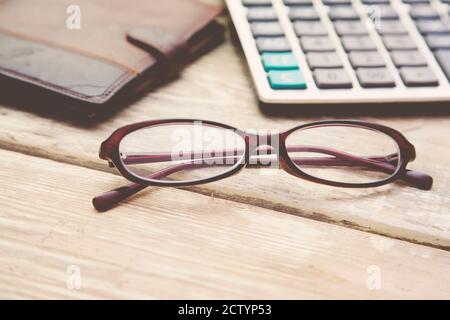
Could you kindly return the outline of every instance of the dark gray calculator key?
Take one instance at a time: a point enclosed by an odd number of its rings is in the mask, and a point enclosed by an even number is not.
[[[403,67],[399,69],[401,78],[406,86],[411,87],[436,86],[439,86],[439,81],[433,71],[428,67]]]
[[[343,46],[346,51],[372,51],[377,49],[377,48],[375,44],[369,36],[344,36],[341,38],[342,44]]]
[[[385,47],[389,50],[409,50],[416,49],[417,47],[414,41],[410,36],[406,35],[385,35],[387,36],[383,36],[383,41],[385,45]]]
[[[251,29],[254,37],[263,36],[282,36],[285,34],[284,33],[281,26],[278,22],[255,22],[251,23]]]
[[[394,8],[393,8],[389,5],[378,5],[374,7],[373,14],[383,20],[385,19],[390,20],[394,20],[399,19],[399,17],[397,13]]]
[[[407,66],[426,66],[427,62],[425,58],[419,51],[415,50],[411,51],[392,51],[391,53],[391,57],[394,63],[397,68]]]
[[[337,69],[317,69],[313,71],[314,79],[318,88],[325,89],[351,88],[352,88],[352,83],[350,78],[346,71],[342,67]]]
[[[270,0],[242,0],[242,4],[245,6],[270,6],[272,5],[272,1]]]
[[[438,50],[435,52],[435,56],[443,71],[446,75],[450,82],[450,50]]]
[[[440,20],[420,20],[416,22],[417,27],[420,33],[425,34],[450,34],[450,26],[446,24]]]
[[[362,67],[383,67],[386,65],[383,56],[379,53],[375,51],[371,52],[350,52],[348,56],[350,61],[352,65],[355,69]]]
[[[378,88],[395,87],[395,82],[393,77],[387,68],[360,68],[356,70],[356,74],[361,86],[365,88]]]
[[[334,27],[338,35],[342,36],[343,35],[364,35],[368,34],[367,28],[359,21],[335,21],[334,23]]]
[[[377,31],[380,35],[400,35],[404,34],[407,35],[408,33],[407,29],[405,27],[399,20],[383,20],[376,24],[375,27]]]
[[[425,37],[425,38],[428,45],[432,50],[441,49],[450,49],[450,35],[429,35]]]
[[[256,41],[258,49],[261,52],[284,52],[292,50],[288,42],[285,37],[266,37],[264,38],[257,38]]]
[[[330,8],[329,15],[330,19],[334,21],[337,20],[359,20],[360,18],[358,14],[353,8],[352,6],[333,6],[331,7]]]
[[[328,35],[328,32],[322,22],[318,21],[295,21],[293,24],[294,29],[298,37],[299,36],[324,36]]]
[[[320,17],[314,7],[310,6],[306,6],[304,7],[291,7],[289,11],[289,18],[292,20],[300,20],[313,21],[320,20]]]
[[[295,6],[308,5],[312,5],[312,0],[283,0],[284,4],[288,6]]]
[[[311,52],[306,55],[306,56],[308,64],[309,65],[311,69],[324,68],[341,68],[344,66],[343,65],[340,58],[336,52]]]
[[[248,10],[247,15],[247,19],[250,21],[277,21],[278,19],[277,15],[275,11],[272,7],[249,7]]]
[[[306,52],[320,52],[335,51],[335,47],[333,43],[329,37],[327,36],[305,36],[300,39],[300,43],[303,51]]]
[[[336,5],[349,5],[351,4],[351,0],[322,0],[323,4],[331,6]]]
[[[430,3],[430,0],[403,0],[404,3],[409,4],[417,4]]]
[[[412,19],[439,19],[440,17],[439,13],[432,7],[430,5],[424,4],[419,4],[417,5],[413,5],[410,10],[410,15]]]
[[[367,5],[384,4],[389,4],[390,2],[390,0],[362,0],[362,3]]]

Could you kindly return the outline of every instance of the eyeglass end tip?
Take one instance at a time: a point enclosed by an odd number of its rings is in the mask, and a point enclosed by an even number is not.
[[[112,206],[110,199],[110,194],[109,192],[96,197],[95,196],[92,200],[92,203],[95,209],[99,212],[103,212],[107,211],[112,208],[113,204]]]

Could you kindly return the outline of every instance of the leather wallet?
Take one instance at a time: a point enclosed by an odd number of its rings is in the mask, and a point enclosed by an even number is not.
[[[92,115],[105,109],[126,97],[134,96],[158,80],[163,80],[180,71],[181,67],[216,44],[223,39],[223,28],[214,20],[223,8],[219,6],[211,6],[192,0],[76,0],[41,0],[37,1],[21,0],[0,0],[0,88],[9,88],[1,91],[18,97],[36,94],[47,97],[59,105],[54,108],[73,108],[84,114]],[[79,25],[75,28],[70,28],[67,24],[70,17],[70,6],[76,2]]]

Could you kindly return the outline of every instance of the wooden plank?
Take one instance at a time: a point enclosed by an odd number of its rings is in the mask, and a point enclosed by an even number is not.
[[[99,214],[92,209],[90,200],[93,195],[121,183],[121,178],[93,170],[1,150],[0,179],[0,298],[268,298],[450,298],[449,252],[298,217],[252,206],[204,196],[181,190],[166,188],[153,188],[109,213]],[[79,270],[81,275],[81,286],[79,290],[68,288],[67,283],[76,284],[68,271]]]
[[[205,194],[214,194],[218,197],[247,203],[319,220],[442,248],[450,249],[450,175],[448,169],[450,162],[450,141],[447,137],[450,120],[448,116],[424,117],[387,117],[380,119],[357,117],[390,125],[402,131],[416,145],[418,156],[411,168],[431,174],[435,179],[435,185],[432,191],[422,191],[398,184],[367,190],[347,190],[323,186],[299,180],[282,172],[272,175],[259,174],[259,171],[247,170],[236,176],[213,184],[188,189]],[[0,129],[0,147],[42,157],[102,170],[108,170],[107,165],[97,157],[99,145],[115,128],[138,121],[172,117],[185,117],[218,120],[243,129],[262,128],[286,129],[298,124],[319,119],[314,117],[288,116],[271,117],[262,113],[258,107],[245,62],[236,47],[228,41],[224,44],[186,69],[179,80],[153,92],[107,121],[99,124],[90,124],[64,121],[59,118],[46,118],[5,106],[0,107],[2,125]]]

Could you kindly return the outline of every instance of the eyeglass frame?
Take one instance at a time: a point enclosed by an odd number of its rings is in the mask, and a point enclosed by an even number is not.
[[[261,135],[247,132],[217,121],[181,118],[152,120],[127,125],[116,130],[101,144],[99,155],[101,159],[108,161],[110,167],[115,167],[123,177],[143,187],[138,190],[150,186],[169,186],[176,187],[198,185],[217,181],[234,175],[249,165],[251,155],[250,144],[250,139],[256,139],[266,141],[263,145],[257,145],[256,148],[265,145],[269,145],[275,139],[279,140],[278,163],[278,168],[284,170],[294,176],[308,181],[331,186],[347,188],[365,188],[376,187],[388,184],[400,179],[404,180],[423,190],[430,190],[433,182],[432,177],[426,174],[406,169],[407,165],[416,158],[415,148],[398,130],[379,124],[355,120],[329,120],[306,123],[276,134]],[[231,130],[242,138],[245,143],[244,153],[240,160],[229,170],[215,176],[196,180],[182,181],[160,181],[143,179],[129,171],[122,160],[120,150],[120,144],[123,138],[134,131],[154,126],[168,124],[194,124],[198,123],[204,124],[222,129]],[[399,149],[399,163],[395,172],[385,179],[373,182],[355,183],[332,181],[313,176],[301,170],[293,161],[289,155],[286,145],[286,140],[291,133],[313,127],[340,126],[360,127],[361,128],[381,132],[394,140]],[[93,199],[94,206],[101,212],[110,208],[103,208],[109,202],[107,193]],[[110,192],[125,192],[121,187]],[[253,165],[250,167],[260,167],[260,165]],[[124,194],[124,198],[129,197]]]

